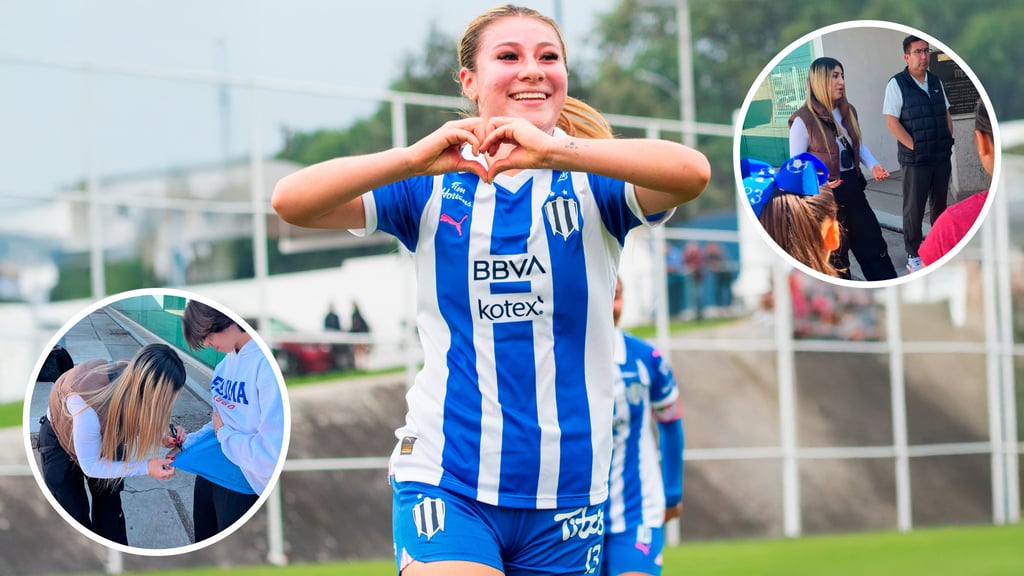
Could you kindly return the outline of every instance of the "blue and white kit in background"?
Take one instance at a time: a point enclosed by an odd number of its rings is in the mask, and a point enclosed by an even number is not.
[[[663,525],[666,507],[675,506],[682,498],[682,431],[679,392],[669,365],[655,348],[635,336],[616,330],[614,357],[620,376],[615,386],[614,446],[610,477],[610,493],[606,508],[606,530],[611,533],[620,533],[640,527],[659,527]],[[659,448],[652,429],[652,413],[658,424],[664,454],[659,459]]]
[[[280,387],[275,374],[266,356],[254,340],[250,340],[238,351],[227,354],[216,367],[210,386],[215,409],[219,411],[223,424],[217,435],[221,448],[228,459],[239,467],[254,492],[260,495],[271,479],[280,457],[284,432],[284,410]],[[212,420],[199,430],[188,435],[183,446],[185,452],[191,445],[190,440],[198,439],[213,427]]]
[[[434,485],[485,503],[515,508],[542,509],[600,504],[607,498],[607,473],[610,456],[613,373],[609,366],[614,328],[611,311],[619,257],[627,232],[645,221],[631,184],[601,176],[548,170],[524,170],[514,175],[500,174],[491,185],[471,173],[413,177],[364,194],[367,234],[379,229],[397,237],[415,256],[417,284],[417,323],[426,361],[407,397],[409,410],[391,459],[391,473],[398,482],[415,481]]]

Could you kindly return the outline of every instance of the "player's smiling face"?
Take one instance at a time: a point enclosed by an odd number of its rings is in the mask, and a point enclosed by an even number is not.
[[[476,102],[480,114],[484,119],[501,116],[526,118],[543,131],[550,133],[554,128],[565,101],[567,90],[567,72],[561,39],[557,31],[544,21],[529,17],[504,17],[492,23],[481,33],[474,72],[464,68],[459,72],[465,95]]]

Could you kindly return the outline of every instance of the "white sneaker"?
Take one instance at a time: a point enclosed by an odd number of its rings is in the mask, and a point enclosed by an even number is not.
[[[906,266],[909,272],[913,273],[919,271],[923,268],[923,264],[920,257],[908,257],[907,265]]]

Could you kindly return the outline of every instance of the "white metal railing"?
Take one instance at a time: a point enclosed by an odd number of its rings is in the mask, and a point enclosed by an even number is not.
[[[912,445],[908,442],[905,393],[903,387],[904,357],[915,354],[1000,355],[1011,360],[1013,347],[991,342],[903,342],[900,327],[900,287],[885,288],[886,341],[876,342],[842,342],[830,340],[793,340],[787,276],[790,269],[780,261],[773,268],[775,275],[775,339],[705,340],[669,337],[664,349],[675,351],[723,351],[734,350],[776,352],[780,403],[780,446],[712,448],[687,447],[687,462],[755,460],[780,460],[783,467],[783,533],[788,537],[799,537],[802,533],[798,463],[811,460],[893,459],[896,490],[897,526],[901,532],[913,529],[909,460],[917,458],[990,454],[992,458],[993,524],[1019,523],[1019,510],[1012,510],[1019,500],[1013,480],[1019,474],[1015,464],[1024,448],[1007,434],[1015,434],[1015,423],[1005,421],[1005,407],[1000,403],[990,407],[990,421],[995,422],[988,441]],[[890,362],[893,443],[888,445],[857,446],[802,447],[797,444],[793,357],[794,352],[818,352],[864,354],[888,354]],[[305,459],[286,462],[284,471],[288,473],[342,470],[387,470],[387,457]],[[999,390],[1007,392],[999,400],[1014,403],[1012,382],[1009,388],[998,384],[1003,374],[988,372],[989,385],[995,379]],[[283,533],[270,534],[270,542],[283,542]],[[282,549],[273,549],[270,557],[283,558]],[[987,242],[983,252],[992,249]]]

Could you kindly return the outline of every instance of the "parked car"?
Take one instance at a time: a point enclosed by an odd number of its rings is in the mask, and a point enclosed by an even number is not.
[[[259,329],[257,318],[245,320],[266,339],[283,375],[313,374],[346,367],[344,360],[348,354],[339,349],[339,345],[316,342],[309,342],[304,339],[289,340],[288,333],[298,333],[293,327],[273,316],[269,320],[272,334],[267,334]],[[347,350],[347,346],[340,345]]]

